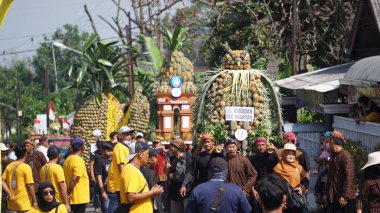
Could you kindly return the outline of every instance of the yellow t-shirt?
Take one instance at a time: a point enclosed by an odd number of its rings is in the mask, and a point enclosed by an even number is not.
[[[380,121],[380,113],[378,112],[372,112],[368,114],[364,119],[365,121],[370,122],[375,122],[379,123]]]
[[[128,164],[123,168],[122,173],[120,195],[121,203],[128,203],[127,197],[126,194],[127,192],[134,193],[139,193],[144,187],[144,190],[140,193],[144,193],[149,192],[149,188],[147,184],[147,182],[140,170],[135,167],[135,166],[131,164]],[[140,202],[133,204],[130,210],[131,213],[151,213],[153,212],[153,208],[152,199],[149,197],[144,200]]]
[[[75,185],[71,194],[70,200],[70,204],[80,204],[89,203],[90,201],[90,196],[89,181],[87,171],[84,160],[80,157],[76,155],[72,154],[65,161],[63,165],[63,168],[68,187],[73,176],[77,176],[79,177],[78,181]]]
[[[28,212],[31,213],[55,213],[56,209],[55,208],[48,212],[42,211],[38,206],[36,207],[32,207],[30,211]],[[66,209],[65,205],[61,204],[58,206],[57,213],[67,213],[67,209]]]
[[[2,180],[6,182],[8,187],[14,198],[13,200],[7,200],[8,209],[16,211],[28,211],[31,207],[32,200],[28,193],[26,186],[28,184],[32,184],[34,183],[33,179],[32,170],[30,166],[24,163],[18,162],[20,161],[16,161],[9,164],[6,168],[2,176]],[[15,180],[15,185],[12,186],[12,180]]]
[[[48,163],[42,167],[40,171],[41,184],[43,182],[49,182],[54,186],[56,193],[55,195],[56,199],[57,202],[61,202],[61,204],[64,200],[65,199],[61,198],[60,191],[58,185],[58,183],[63,182],[65,182],[65,178],[63,169],[60,165],[53,163]]]
[[[108,192],[114,193],[120,191],[120,182],[121,178],[120,173],[118,166],[118,165],[122,163],[126,165],[128,162],[127,157],[129,154],[129,150],[126,146],[121,143],[117,143],[115,147],[114,147],[112,160],[108,174],[108,181],[107,188]]]

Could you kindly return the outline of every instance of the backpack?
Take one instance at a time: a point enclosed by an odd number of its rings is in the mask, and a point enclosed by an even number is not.
[[[183,182],[185,178],[186,170],[186,153],[184,153],[184,156],[180,158],[178,162],[177,163],[175,170],[174,177],[174,181],[177,182]]]

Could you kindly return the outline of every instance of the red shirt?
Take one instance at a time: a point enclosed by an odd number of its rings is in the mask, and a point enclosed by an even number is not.
[[[159,180],[159,182],[162,181],[166,181],[167,179],[166,175],[165,174],[165,154],[166,153],[162,152],[157,155],[157,164],[153,169],[157,176]]]

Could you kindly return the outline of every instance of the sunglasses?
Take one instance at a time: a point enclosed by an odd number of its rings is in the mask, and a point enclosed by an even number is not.
[[[55,192],[52,190],[46,190],[48,191],[44,191],[42,192],[43,196],[48,196],[49,194],[53,196],[54,196]]]

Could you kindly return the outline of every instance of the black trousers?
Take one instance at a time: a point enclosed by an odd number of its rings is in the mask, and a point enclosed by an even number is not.
[[[87,204],[70,204],[72,212],[73,213],[85,213],[86,207]]]
[[[353,198],[353,200],[347,200],[347,204],[345,206],[341,207],[338,201],[331,203],[329,203],[329,212],[332,213],[356,213],[356,202]]]

